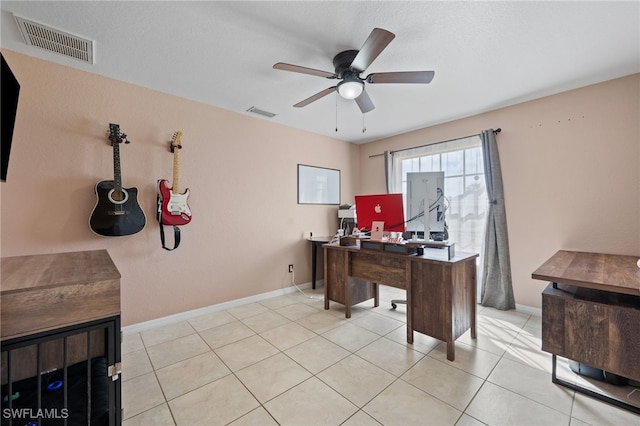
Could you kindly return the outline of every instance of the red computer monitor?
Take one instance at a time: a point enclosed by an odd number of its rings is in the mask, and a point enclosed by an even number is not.
[[[375,195],[359,195],[355,196],[356,211],[357,219],[357,227],[361,230],[366,230],[371,231],[372,221],[384,221],[384,230],[390,232],[405,232],[405,225],[403,201],[403,194],[377,194]]]

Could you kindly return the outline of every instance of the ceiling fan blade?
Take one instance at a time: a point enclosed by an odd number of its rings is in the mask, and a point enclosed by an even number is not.
[[[374,28],[354,59],[351,65],[351,69],[361,72],[370,66],[370,65],[395,37],[395,34],[383,29],[378,28]]]
[[[319,92],[314,95],[294,105],[293,106],[297,108],[303,107],[329,94],[335,91],[336,87],[337,86],[333,86],[323,90],[323,91]]]
[[[427,84],[431,82],[435,74],[435,71],[410,71],[408,72],[392,72],[374,73],[369,75],[364,79],[369,83],[373,84],[386,83],[404,83]]]
[[[324,71],[310,68],[286,63],[279,62],[274,64],[273,68],[276,69],[306,74],[333,79],[337,78],[337,75],[334,73]]]
[[[375,109],[375,107],[370,98],[365,90],[363,90],[363,91],[355,100],[360,109],[362,113],[366,113]]]

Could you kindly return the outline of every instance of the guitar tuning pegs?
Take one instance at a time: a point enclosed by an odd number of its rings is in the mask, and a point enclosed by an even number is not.
[[[128,144],[131,142],[127,139],[127,135],[123,133],[120,133],[120,142],[125,142],[123,143]]]

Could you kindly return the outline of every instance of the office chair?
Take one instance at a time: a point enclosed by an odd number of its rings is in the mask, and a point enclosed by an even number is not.
[[[394,310],[396,309],[398,304],[407,304],[407,302],[406,300],[402,300],[396,299],[398,300],[392,300],[391,303],[392,309]]]

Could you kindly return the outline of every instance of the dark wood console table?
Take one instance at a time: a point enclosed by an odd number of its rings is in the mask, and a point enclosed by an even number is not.
[[[597,393],[556,377],[556,357],[560,356],[640,382],[640,268],[636,265],[639,257],[568,251],[559,251],[532,274],[532,278],[551,282],[542,294],[542,349],[552,354],[552,381],[570,388],[635,412],[640,413],[639,407]]]
[[[318,247],[320,247],[324,244],[330,242],[333,237],[329,236],[313,237],[306,239],[311,242],[312,246],[312,252],[311,256],[312,264],[312,289],[316,289],[317,262]]]
[[[2,285],[0,290],[1,354],[0,366],[3,395],[13,395],[2,400],[2,411],[21,413],[20,409],[30,409],[34,414],[43,410],[68,418],[69,424],[96,424],[121,425],[120,274],[106,250],[89,251],[11,257],[1,258]],[[31,424],[28,418],[6,418],[8,425]],[[48,420],[39,419],[33,419],[36,423],[48,424]]]
[[[419,332],[447,342],[447,359],[453,361],[455,357],[455,340],[471,328],[471,338],[476,338],[476,260],[478,254],[459,253],[450,261],[446,250],[426,249],[423,256],[402,254],[325,244],[324,249],[325,261],[324,266],[325,309],[329,309],[329,302],[333,301],[345,305],[347,318],[351,317],[351,306],[373,298],[375,307],[379,305],[378,284],[387,285],[407,290],[407,343],[413,343],[413,331]]]

